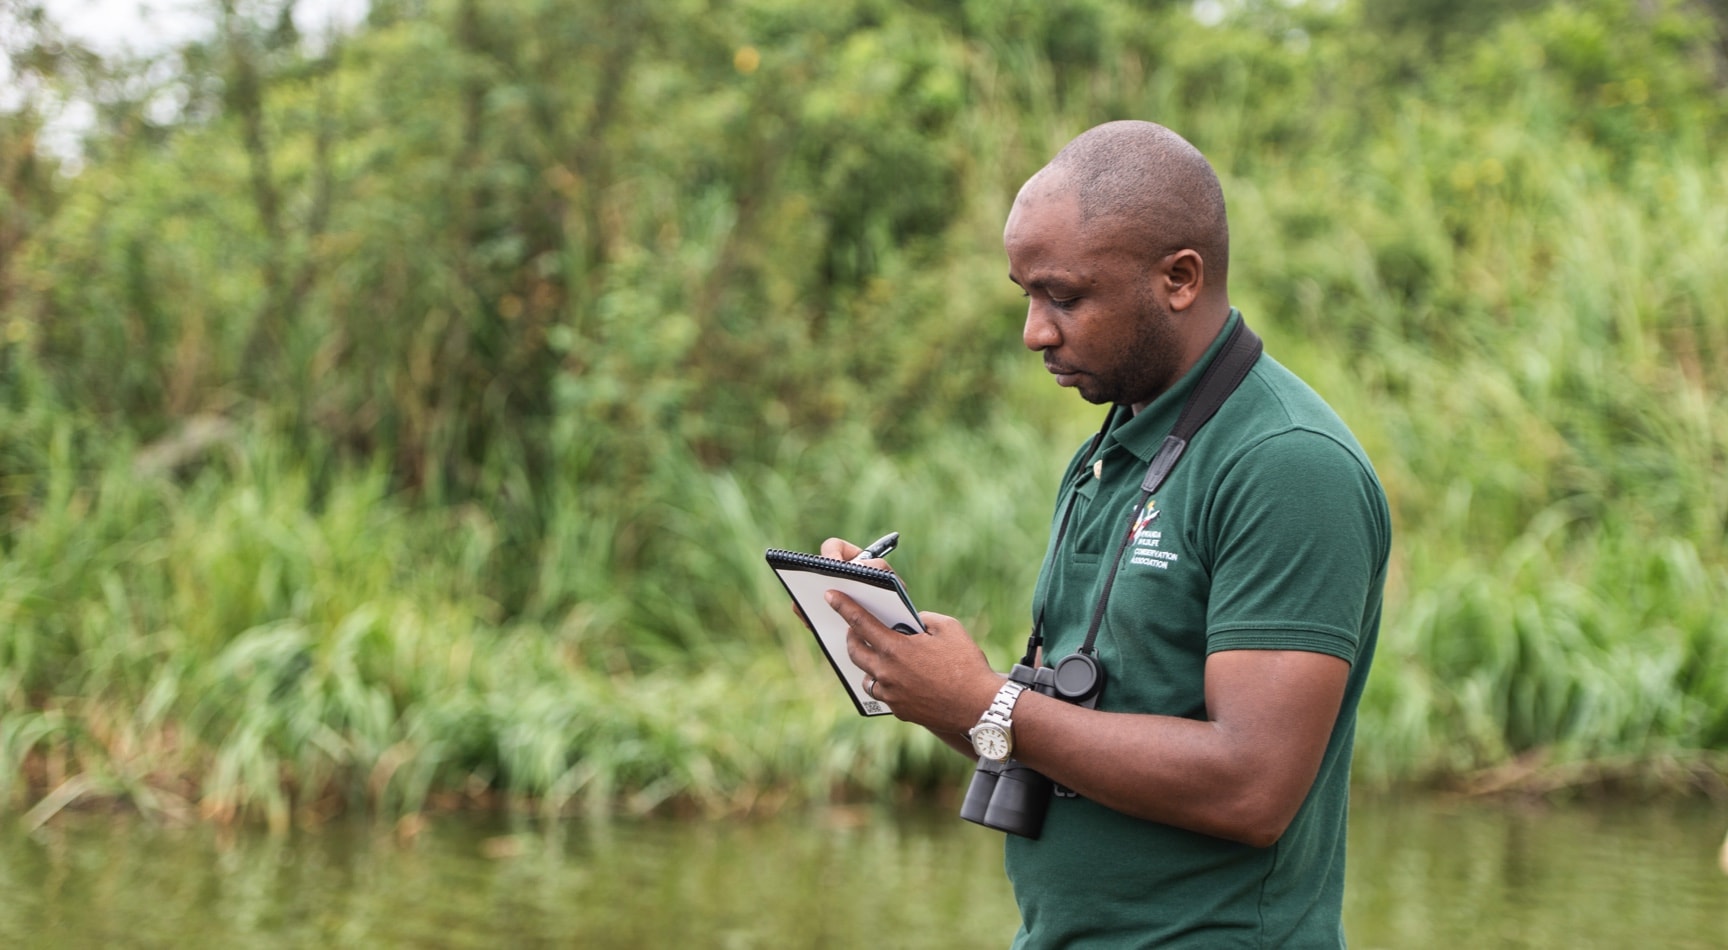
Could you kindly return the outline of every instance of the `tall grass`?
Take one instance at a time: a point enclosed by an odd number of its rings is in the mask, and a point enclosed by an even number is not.
[[[1273,349],[1303,368],[1362,434],[1395,501],[1401,536],[1381,665],[1371,685],[1360,742],[1364,776],[1379,781],[1479,773],[1516,762],[1521,779],[1536,786],[1596,783],[1605,777],[1690,782],[1720,776],[1723,597],[1728,588],[1724,543],[1728,407],[1723,400],[1724,271],[1698,257],[1698,249],[1728,242],[1728,223],[1719,209],[1728,176],[1665,150],[1621,168],[1600,152],[1546,150],[1536,125],[1423,122],[1360,182],[1384,204],[1343,225],[1329,260],[1298,262],[1297,301],[1304,281],[1329,279],[1355,301],[1310,296],[1291,321],[1305,326],[1336,318],[1362,326],[1363,352],[1274,335]],[[1452,166],[1450,185],[1472,188],[1468,239],[1448,239],[1424,155],[1491,155]],[[1430,287],[1401,290],[1387,285],[1389,249],[1415,258]],[[1515,177],[1477,178],[1483,168],[1517,170]],[[1664,198],[1715,196],[1696,205]]]
[[[544,621],[499,622],[497,609],[472,584],[496,536],[477,510],[413,511],[373,472],[338,478],[320,503],[309,500],[305,471],[246,436],[226,464],[184,487],[116,465],[86,489],[69,487],[10,540],[0,612],[5,621],[5,712],[0,714],[0,794],[38,808],[37,821],[83,797],[121,797],[162,816],[257,817],[277,827],[358,806],[396,813],[502,796],[554,815],[573,809],[684,807],[722,811],[903,781],[929,784],[954,770],[936,743],[857,719],[760,557],[767,546],[817,547],[786,469],[708,473],[688,461],[657,506],[669,513],[656,576],[618,586],[591,531],[549,531],[543,555],[547,593],[577,605]],[[806,488],[831,488],[830,525],[857,535],[891,523],[907,530],[902,570],[945,609],[969,615],[1005,658],[1023,622],[1006,591],[1028,586],[1032,560],[992,554],[1034,548],[1043,516],[1019,496],[1044,492],[1060,459],[1024,465],[1024,436],[1003,444],[962,436],[947,472],[878,455],[843,468],[809,464]],[[941,500],[922,486],[932,472],[987,489]],[[573,486],[550,504],[578,524],[583,493]],[[965,530],[919,530],[943,522]]]

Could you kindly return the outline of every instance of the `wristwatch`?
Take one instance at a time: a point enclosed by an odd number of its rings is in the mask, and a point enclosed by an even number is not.
[[[1026,688],[1025,684],[1011,680],[1004,683],[979,721],[968,733],[975,752],[983,759],[1003,763],[1010,757],[1013,741],[1011,714],[1017,699]]]

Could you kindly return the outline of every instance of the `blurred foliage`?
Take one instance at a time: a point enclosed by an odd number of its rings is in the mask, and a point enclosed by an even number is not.
[[[900,565],[921,604],[965,618],[1000,662],[1017,646],[1055,474],[1097,413],[1055,389],[1017,344],[1021,302],[1002,274],[999,227],[1017,186],[1075,133],[1108,118],[1151,117],[1183,132],[1215,161],[1232,205],[1234,295],[1279,358],[1311,380],[1358,430],[1386,481],[1400,531],[1382,657],[1362,714],[1360,774],[1375,783],[1477,775],[1547,756],[1561,785],[1593,771],[1719,776],[1728,721],[1728,638],[1716,611],[1728,586],[1728,278],[1715,257],[1728,242],[1728,76],[1720,5],[1564,0],[1495,3],[1063,2],[374,0],[364,25],[334,37],[297,30],[287,0],[211,1],[204,38],[151,56],[99,56],[69,40],[28,0],[0,0],[10,94],[0,105],[0,770],[30,802],[69,780],[169,812],[182,797],[211,815],[317,813],[328,797],[406,812],[478,789],[535,797],[547,809],[685,800],[738,809],[775,786],[807,794],[949,779],[955,766],[913,731],[851,721],[759,559],[761,549],[903,529]],[[91,109],[75,150],[58,143],[78,103]]]

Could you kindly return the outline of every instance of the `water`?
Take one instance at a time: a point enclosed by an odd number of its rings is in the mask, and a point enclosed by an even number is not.
[[[1431,800],[1363,802],[1353,812],[1345,918],[1352,948],[1471,947],[1587,950],[1591,948],[1728,948],[1728,877],[1718,863],[1728,823],[1728,809],[1700,804],[1606,805],[1543,808]]]
[[[1000,866],[1000,838],[940,810],[826,809],[756,821],[565,822],[549,830],[473,816],[438,818],[414,835],[356,821],[276,840],[262,833],[149,826],[123,815],[63,815],[50,827],[29,835],[13,820],[0,827],[0,947],[472,947],[957,948],[1006,946],[1016,916]],[[1717,865],[1728,809],[1702,804],[1529,808],[1429,799],[1358,801],[1353,820],[1346,919],[1352,948],[1728,948],[1728,878]]]

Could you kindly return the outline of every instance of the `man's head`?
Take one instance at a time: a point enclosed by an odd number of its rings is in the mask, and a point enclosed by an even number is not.
[[[1228,233],[1221,187],[1207,160],[1178,134],[1147,122],[1112,122],[1078,136],[1020,190],[1003,235],[1012,278],[1030,298],[1024,336],[1027,347],[1042,352],[1048,369],[1090,401],[1143,406],[1174,383],[1203,353],[1227,315]]]

